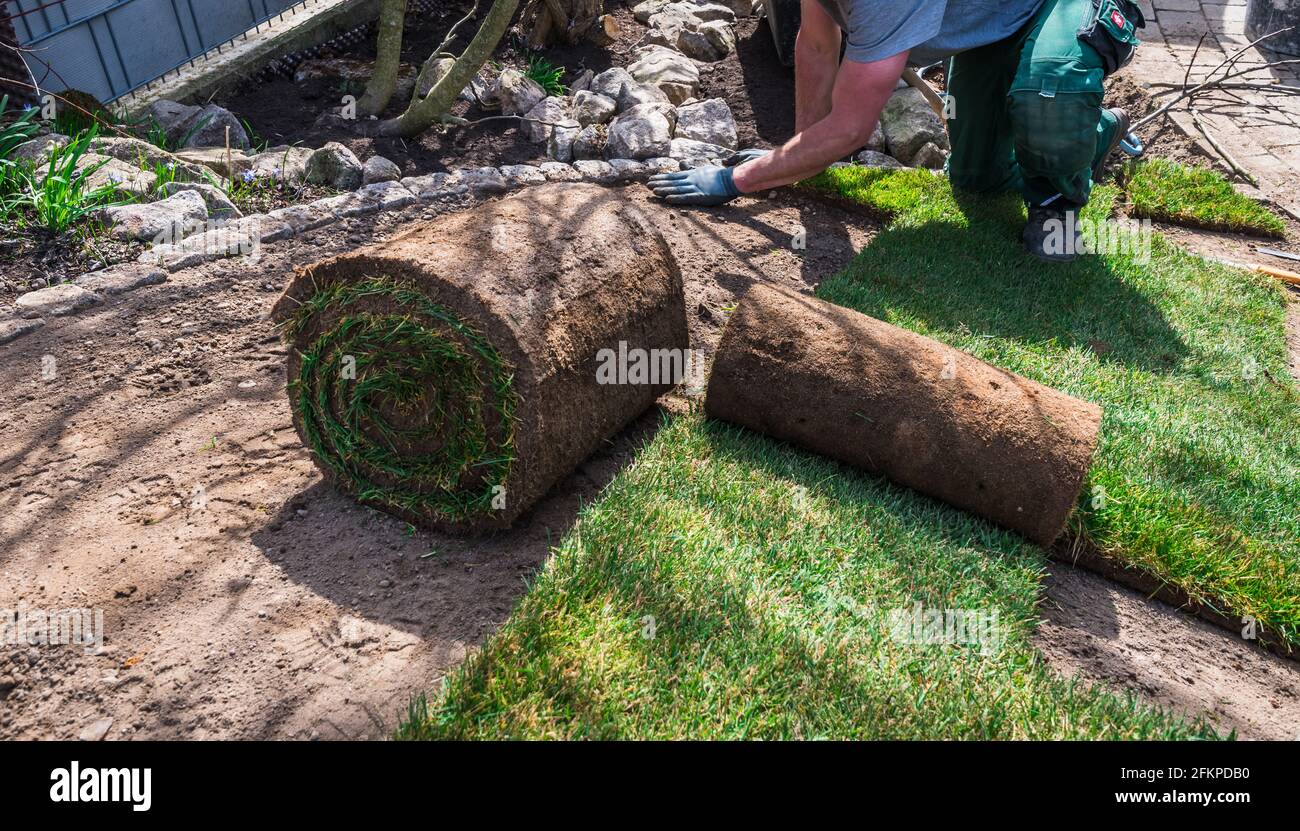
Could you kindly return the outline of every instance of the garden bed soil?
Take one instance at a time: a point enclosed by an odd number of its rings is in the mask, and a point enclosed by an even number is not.
[[[409,176],[455,168],[546,161],[545,145],[528,141],[516,123],[499,121],[448,130],[432,130],[410,139],[363,136],[350,126],[324,116],[347,94],[360,95],[361,89],[324,77],[295,82],[290,75],[278,75],[256,84],[244,84],[216,96],[216,102],[249,121],[256,133],[271,144],[318,146],[328,141],[342,142],[362,159],[378,154],[395,162]],[[728,101],[736,118],[741,146],[773,146],[784,142],[793,134],[793,73],[776,59],[766,22],[750,17],[736,22],[737,51],[720,62],[702,66],[699,98],[722,97]],[[596,72],[630,63],[630,53],[647,28],[635,21],[628,6],[608,1],[607,10],[622,24],[620,40],[604,48],[588,42],[553,46],[543,53],[548,60],[566,70],[562,81],[567,85],[586,69]],[[447,11],[410,21],[403,43],[403,61],[417,66],[469,4],[453,3]],[[507,37],[492,59],[503,65],[525,67],[528,55],[514,37]],[[341,52],[321,52],[321,56],[374,60],[373,38]],[[498,113],[461,100],[453,109],[453,114],[471,120]],[[383,117],[398,116],[407,103],[394,98]]]

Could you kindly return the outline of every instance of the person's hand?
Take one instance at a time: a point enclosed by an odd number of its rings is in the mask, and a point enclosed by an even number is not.
[[[759,148],[748,148],[734,153],[722,161],[725,167],[734,167],[769,154],[772,151]]]
[[[649,178],[648,185],[655,195],[673,205],[712,206],[724,204],[739,196],[741,192],[734,186],[732,168],[709,165],[685,171],[658,174]]]

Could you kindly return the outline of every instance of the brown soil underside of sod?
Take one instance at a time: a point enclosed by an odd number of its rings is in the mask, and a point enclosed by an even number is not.
[[[666,377],[655,383],[602,383],[597,371],[603,349],[619,355],[621,343],[629,349],[686,351],[688,343],[681,275],[665,240],[638,208],[620,197],[619,192],[592,185],[550,183],[409,230],[388,241],[316,263],[298,274],[272,312],[276,320],[286,320],[316,292],[381,276],[416,287],[431,302],[448,309],[481,333],[509,365],[517,403],[513,461],[503,485],[504,506],[455,522],[435,511],[396,510],[376,500],[370,504],[416,522],[450,531],[506,528],[607,439],[647,410],[673,384]],[[298,335],[289,354],[288,379],[298,379],[301,352],[336,324],[337,312],[318,315]],[[445,436],[437,434],[405,449],[411,456],[439,453]],[[362,305],[377,313],[402,313],[385,297]],[[353,483],[339,481],[323,461],[319,466],[329,481],[354,494]],[[512,426],[493,422],[489,427],[495,444]],[[484,483],[472,481],[465,488],[483,490]],[[431,388],[429,400],[444,398]],[[384,483],[402,488],[406,483],[390,480]],[[299,412],[294,423],[303,432]]]
[[[413,207],[397,213],[351,220],[264,248],[258,264],[229,260],[195,268],[0,348],[0,418],[8,440],[0,454],[0,600],[47,608],[104,608],[109,650],[98,656],[75,650],[0,650],[0,672],[18,683],[0,702],[0,738],[75,738],[84,725],[106,716],[115,719],[107,738],[355,738],[384,735],[412,695],[427,690],[504,621],[549,549],[654,431],[659,415],[651,411],[585,461],[507,532],[471,539],[410,528],[325,486],[292,426],[284,389],[285,353],[267,313],[296,266],[387,238],[411,223],[444,215],[443,207]],[[1205,714],[1248,737],[1291,739],[1300,720],[1300,667],[1089,572],[1053,563],[1044,590],[1044,622],[1035,643],[1061,673],[1122,686],[1184,713]],[[644,207],[671,246],[683,271],[693,348],[713,349],[726,307],[756,281],[810,290],[870,242],[877,224],[789,191],[712,210],[671,212],[650,206],[643,189],[629,186],[622,194]],[[58,381],[40,381],[42,356],[58,358]],[[206,486],[207,510],[186,508],[198,484]],[[806,252],[790,250],[791,234],[809,228]]]
[[[1099,434],[1101,408],[991,365],[934,340],[844,308],[783,289],[762,285],[751,288],[724,329],[709,381],[705,408],[710,416],[731,421],[872,472],[1008,527],[1045,547],[1059,536],[1074,505]]]

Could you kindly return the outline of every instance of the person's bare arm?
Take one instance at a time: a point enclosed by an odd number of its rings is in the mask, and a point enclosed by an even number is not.
[[[834,162],[866,144],[879,118],[880,112],[893,90],[906,64],[907,52],[880,61],[862,63],[846,60],[841,63],[835,77],[830,112],[807,128],[801,130],[783,146],[766,155],[735,167],[733,175],[734,187],[742,193],[760,191],[800,181],[825,169]]]
[[[822,119],[831,111],[836,72],[839,64],[842,33],[837,23],[826,12],[818,0],[801,0],[801,21],[795,47],[795,75],[796,79],[795,130],[801,132]]]

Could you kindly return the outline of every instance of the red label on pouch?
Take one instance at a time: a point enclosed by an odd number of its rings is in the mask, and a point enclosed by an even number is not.
[[[1126,24],[1126,21],[1124,17],[1118,10],[1113,10],[1111,16],[1112,23],[1118,28],[1124,28]]]

